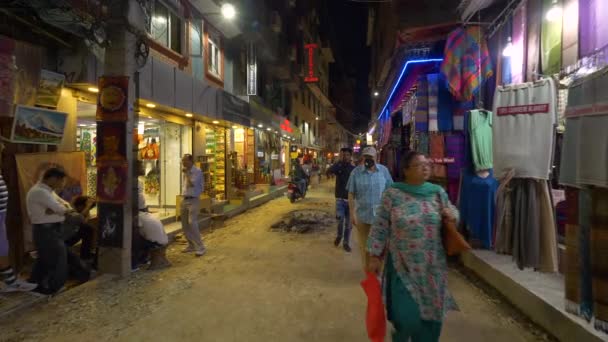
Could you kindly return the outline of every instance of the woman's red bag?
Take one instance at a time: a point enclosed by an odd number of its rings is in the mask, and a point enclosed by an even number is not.
[[[367,295],[368,301],[366,323],[368,335],[369,339],[374,342],[382,342],[385,340],[386,330],[386,318],[382,295],[382,290],[380,282],[375,274],[367,271],[367,278],[360,283]]]

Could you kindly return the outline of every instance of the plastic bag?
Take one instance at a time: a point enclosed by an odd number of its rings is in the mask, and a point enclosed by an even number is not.
[[[361,284],[367,296],[368,300],[366,319],[366,323],[369,339],[374,342],[383,342],[386,334],[386,316],[383,302],[381,285],[376,275],[370,272],[367,272],[367,278],[361,282]]]

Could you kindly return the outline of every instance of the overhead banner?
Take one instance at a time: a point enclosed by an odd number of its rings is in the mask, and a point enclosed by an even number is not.
[[[257,95],[257,53],[255,45],[252,42],[248,44],[247,53],[247,95],[251,96],[252,95]]]
[[[26,195],[32,186],[39,181],[43,173],[48,169],[52,167],[61,167],[67,174],[67,178],[66,185],[59,195],[65,200],[69,202],[76,197],[85,194],[87,182],[85,160],[85,152],[52,152],[48,153],[35,153],[15,154],[19,184],[19,188],[23,222],[25,251],[29,251],[33,250],[32,232],[25,203],[26,199]]]
[[[310,83],[315,83],[320,82],[316,71],[317,67],[318,45],[316,44],[306,44],[305,46],[306,52],[305,57],[306,55],[306,65],[305,63],[306,71],[306,75],[303,82]]]

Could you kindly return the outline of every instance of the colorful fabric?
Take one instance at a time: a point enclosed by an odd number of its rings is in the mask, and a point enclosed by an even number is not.
[[[590,246],[593,295],[593,304],[595,320],[595,328],[604,332],[608,332],[608,233],[608,189],[594,188],[592,194],[591,225]]]
[[[358,166],[352,171],[347,184],[347,188],[349,192],[354,194],[355,198],[355,211],[357,219],[362,223],[368,224],[372,224],[376,215],[377,210],[381,203],[382,194],[393,182],[392,178],[387,168],[380,164],[376,164],[376,171],[372,172],[367,170],[364,166]]]
[[[522,179],[518,178],[510,180],[513,185],[512,199],[513,209],[513,258],[519,269],[530,268],[537,269],[540,264],[540,251],[539,202],[536,193],[535,180],[531,179]]]
[[[453,159],[453,162],[447,164],[447,175],[448,179],[455,180],[460,180],[461,170],[466,167],[465,159],[464,155],[465,151],[465,143],[464,134],[460,133],[454,133],[445,137],[446,154],[446,158]]]
[[[576,64],[579,58],[579,22],[578,18],[579,6],[579,0],[563,0],[563,12],[568,14],[567,15],[568,20],[563,20],[562,47],[562,66],[565,67]]]
[[[439,74],[427,74],[428,88],[428,130],[431,132],[435,132],[439,130],[438,125],[438,106],[439,84]]]
[[[400,182],[396,182],[391,185],[391,188],[394,188],[406,192],[415,197],[424,198],[432,198],[436,196],[441,192],[442,188],[438,185],[434,184],[435,183],[426,182],[420,185],[411,185],[406,183]]]
[[[522,2],[514,12],[512,26],[512,36],[513,52],[511,58],[511,82],[516,84],[525,82],[525,60],[524,56],[525,52],[526,16],[526,3]]]
[[[557,234],[555,217],[551,197],[549,190],[548,182],[544,181],[538,181],[536,184],[537,196],[539,200],[540,228],[540,262],[538,270],[541,272],[550,273],[558,272]]]
[[[382,204],[379,208],[377,216],[370,233],[367,246],[370,254],[376,256],[389,255],[400,280],[418,305],[421,319],[431,321],[442,321],[448,310],[457,308],[449,291],[447,285],[447,260],[441,237],[442,221],[440,211],[444,208],[450,209],[455,217],[459,216],[458,211],[449,201],[446,193],[442,189],[437,197],[418,197],[398,189],[392,188],[386,191],[382,197]]]
[[[500,72],[499,73],[501,77],[500,84],[505,85],[512,84],[512,65],[512,55],[506,56],[501,54]],[[509,44],[510,39],[512,44],[512,23],[513,19],[510,16],[500,30],[502,50]],[[514,50],[512,45],[512,52]]]
[[[513,206],[512,201],[511,188],[504,182],[509,180],[503,180],[498,189],[496,198],[495,229],[495,233],[494,248],[497,253],[501,254],[512,255],[513,251]]]
[[[593,299],[591,254],[591,243],[590,239],[591,231],[592,199],[591,191],[587,189],[581,189],[579,192],[579,237],[579,255],[581,264],[580,267],[580,315],[588,321],[590,321],[593,315]]]
[[[438,92],[438,103],[437,114],[438,130],[442,132],[449,132],[454,129],[453,114],[453,109],[454,105],[453,101],[452,96],[447,87],[445,79],[441,75],[440,78]]]
[[[541,25],[545,20],[543,13],[543,0],[527,0],[527,44],[526,52],[527,50],[526,66],[527,64],[526,77],[528,82],[536,80],[538,75],[541,71],[540,66]]]
[[[581,296],[581,273],[582,259],[580,243],[581,245],[579,219],[578,213],[579,211],[579,191],[575,188],[567,187],[565,191],[566,201],[566,218],[565,243],[565,288],[566,310],[573,314],[580,315]]]
[[[446,165],[443,161],[445,154],[445,143],[443,134],[430,134],[430,157],[432,160],[432,177],[441,178],[447,178],[447,169]]]
[[[425,132],[420,132],[418,136],[418,141],[417,152],[421,153],[425,155],[429,155],[429,134]]]
[[[385,283],[387,317],[395,329],[392,336],[394,341],[409,341],[434,342],[439,341],[442,325],[442,321],[428,321],[421,318],[420,310],[417,303],[407,289],[399,277],[392,262],[392,258],[390,255],[387,259]],[[382,340],[384,342],[384,335]]]
[[[469,26],[465,28],[457,28],[449,34],[446,42],[444,54],[444,60],[441,67],[441,72],[448,81],[450,91],[456,100],[463,101],[470,101],[479,91],[480,87],[493,73],[489,54],[483,31],[479,26]]]
[[[462,131],[465,129],[464,120],[465,112],[466,112],[475,108],[475,101],[469,101],[467,102],[457,102],[454,104],[453,123],[453,129],[458,131]]]
[[[579,0],[579,21],[580,25],[579,32],[579,44],[580,57],[585,57],[595,53],[598,50],[608,46],[608,20],[605,19],[608,17],[608,3],[604,0]]]
[[[491,169],[493,168],[493,133],[492,129],[493,123],[493,112],[482,110],[471,110],[469,120],[469,129],[471,145],[471,153],[474,166],[476,171]]]
[[[428,132],[428,112],[429,108],[428,97],[428,84],[426,76],[422,76],[418,79],[416,96],[417,98],[415,114],[415,121],[416,131],[421,132]]]
[[[541,61],[542,73],[549,75],[559,73],[561,68],[562,54],[562,32],[563,20],[542,20],[541,43]],[[553,5],[553,0],[543,0],[543,12],[546,13]]]

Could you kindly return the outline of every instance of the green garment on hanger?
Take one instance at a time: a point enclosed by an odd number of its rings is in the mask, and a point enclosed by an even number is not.
[[[561,69],[562,55],[562,30],[563,22],[561,18],[553,21],[549,21],[546,16],[553,5],[553,0],[543,0],[543,7],[542,28],[541,37],[541,66],[543,74],[548,75],[559,73]],[[558,0],[557,6],[563,6],[562,1]]]

